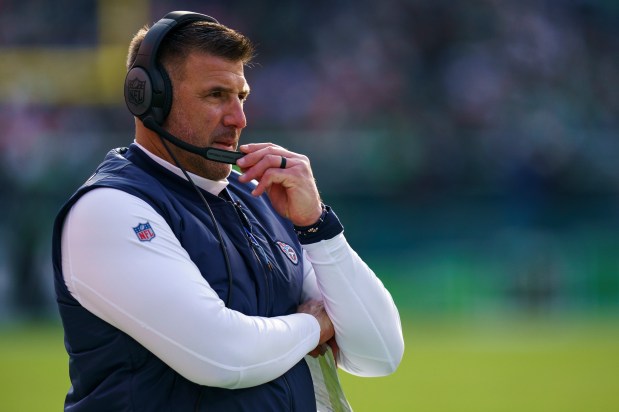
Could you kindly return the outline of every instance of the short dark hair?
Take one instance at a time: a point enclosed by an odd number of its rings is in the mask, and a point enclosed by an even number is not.
[[[203,21],[194,21],[174,29],[163,39],[159,48],[157,59],[168,72],[176,71],[181,67],[181,62],[185,60],[189,54],[197,52],[209,54],[235,62],[242,62],[245,66],[252,62],[255,52],[255,48],[252,42],[244,35],[219,23]],[[132,67],[137,55],[140,46],[149,29],[148,25],[140,29],[132,39],[129,48],[126,65],[128,70]]]

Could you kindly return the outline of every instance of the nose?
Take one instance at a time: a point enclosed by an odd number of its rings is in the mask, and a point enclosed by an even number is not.
[[[223,120],[224,126],[228,127],[232,127],[238,129],[242,129],[247,126],[247,122],[246,117],[244,112],[243,103],[240,99],[234,99],[229,105],[224,115]]]

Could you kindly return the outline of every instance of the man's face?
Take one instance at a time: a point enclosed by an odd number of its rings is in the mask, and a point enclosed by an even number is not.
[[[242,129],[247,125],[243,107],[244,102],[249,93],[249,87],[244,76],[243,63],[231,61],[208,54],[200,53],[193,53],[188,56],[182,69],[170,73],[173,87],[173,100],[170,113],[164,125],[169,132],[190,144],[202,147],[213,147],[226,150],[236,150]],[[197,155],[189,153],[174,146],[170,146],[183,167],[196,174],[212,180],[219,180],[227,177],[231,169],[230,165],[207,160]]]

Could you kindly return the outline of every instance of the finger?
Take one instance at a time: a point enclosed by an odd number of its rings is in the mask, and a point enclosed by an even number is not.
[[[296,159],[287,159],[285,169],[281,169],[281,156],[269,156],[264,158],[261,162],[246,170],[244,174],[238,178],[242,182],[246,182],[254,180],[258,183],[252,191],[253,196],[259,196],[266,192],[270,194],[273,185],[279,185],[278,190],[284,190],[287,192],[295,187],[299,187],[305,173],[302,171],[298,171],[297,167],[301,165]]]
[[[239,146],[239,150],[244,153],[248,154],[268,147],[280,148],[282,147],[269,142],[264,142],[266,143],[250,143]]]
[[[286,169],[295,166],[291,155],[284,150],[278,150],[273,154],[270,149],[257,152],[245,156],[237,161],[237,164],[240,168],[243,174],[239,178],[240,181],[244,183],[248,182],[254,179],[258,180],[261,179],[266,170],[273,168],[281,169],[282,157],[286,157]]]
[[[264,155],[260,158],[256,158],[254,163],[252,165],[242,164],[245,171],[243,175],[242,181],[254,179],[258,180],[261,179],[265,172],[269,169],[280,169],[281,171],[282,158],[286,157],[286,169],[293,167],[295,163],[295,159],[292,159],[280,154],[273,154],[269,153]]]
[[[258,163],[265,157],[270,155],[283,156],[289,159],[295,158],[296,159],[303,159],[305,156],[290,151],[280,146],[274,145],[270,143],[263,143],[259,144],[254,144],[242,146],[245,147],[245,156],[237,160],[236,164],[241,168],[247,169]]]
[[[331,338],[327,343],[331,348],[336,365],[337,367],[337,362],[339,350],[339,347],[335,339],[336,338]]]
[[[269,154],[274,154],[290,156],[291,153],[282,147],[271,143],[256,143],[239,146],[239,150],[246,154],[236,164],[242,167],[248,167],[258,162],[263,157]]]
[[[285,170],[281,169],[280,168],[278,173],[275,168],[269,168],[260,175],[254,177],[253,173],[246,172],[243,177],[254,181],[256,185],[251,192],[253,196],[260,196],[264,193],[270,194],[273,187],[273,185],[282,185],[277,189],[286,191],[285,186],[291,186],[287,181],[290,177],[284,174]]]
[[[314,349],[310,352],[307,354],[315,358],[323,355],[327,352],[328,349],[327,344],[323,343],[324,344],[320,344]]]

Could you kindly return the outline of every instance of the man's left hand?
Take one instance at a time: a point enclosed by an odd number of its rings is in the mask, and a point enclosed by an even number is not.
[[[247,155],[236,161],[243,173],[239,178],[240,182],[246,183],[255,179],[258,183],[252,194],[257,197],[266,192],[275,210],[281,215],[287,218],[296,226],[308,226],[313,224],[319,219],[322,212],[319,193],[314,179],[309,160],[306,156],[292,152],[271,143],[244,144],[238,149]],[[287,159],[282,163],[282,157]],[[285,163],[285,168],[280,167]]]

